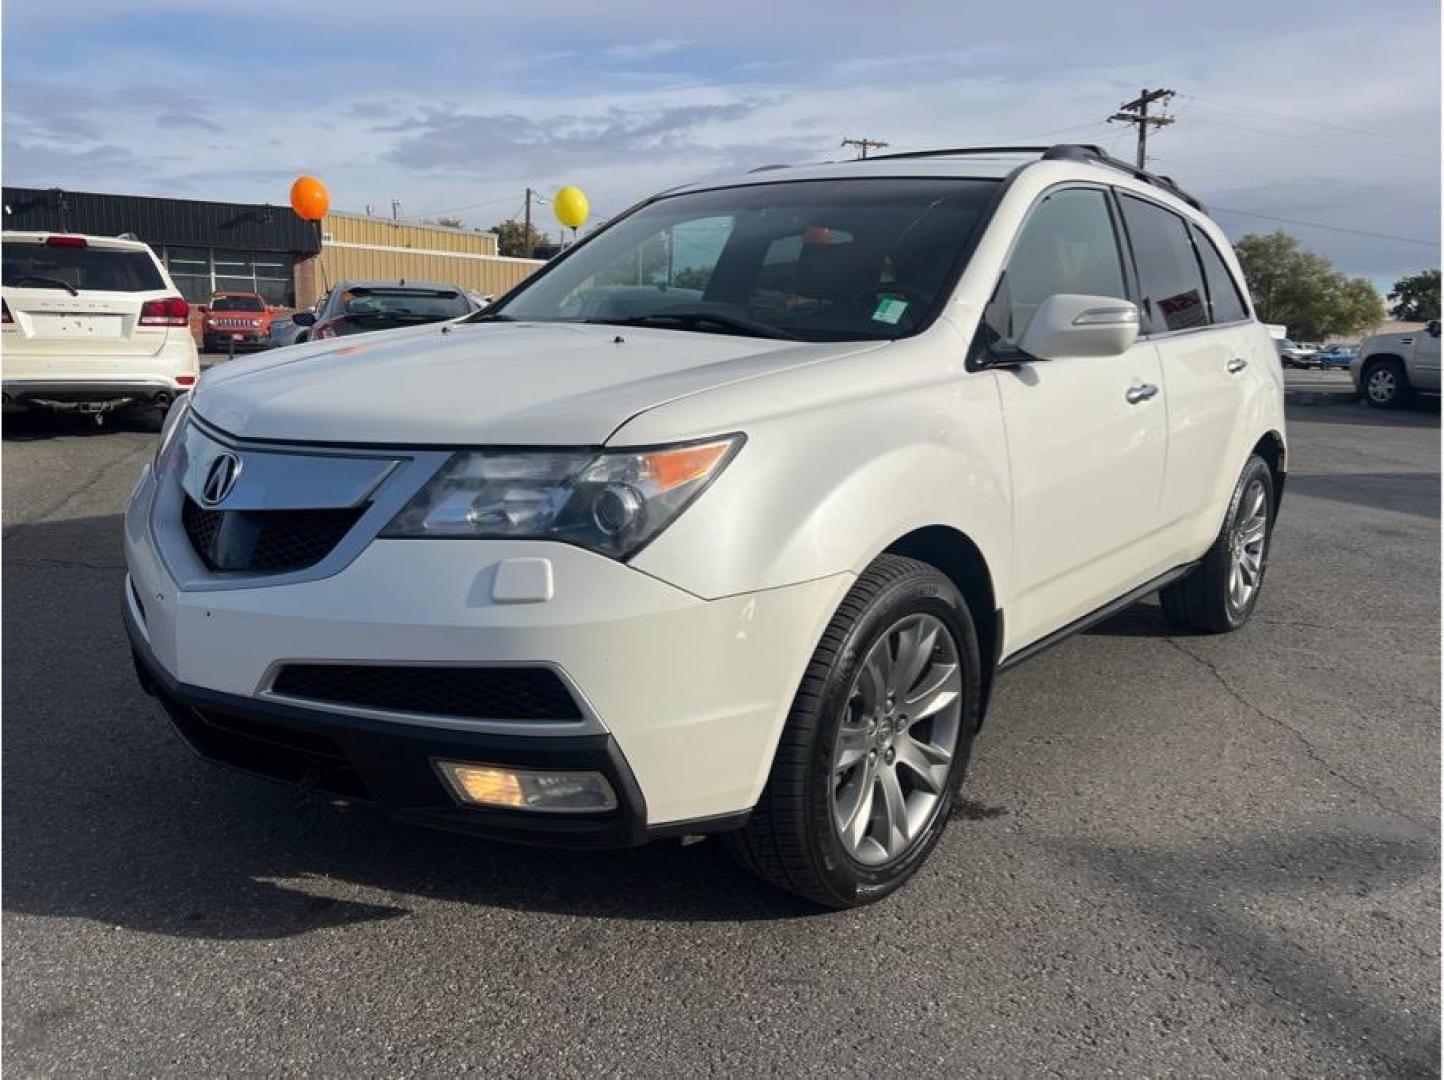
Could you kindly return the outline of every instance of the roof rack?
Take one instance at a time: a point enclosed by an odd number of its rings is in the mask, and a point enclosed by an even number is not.
[[[943,148],[876,155],[861,160],[874,161],[878,160],[962,156],[982,156],[1004,154],[1037,154],[1042,161],[1064,160],[1081,162],[1113,168],[1169,192],[1199,211],[1204,209],[1200,201],[1180,188],[1170,177],[1152,173],[1111,156],[1099,146],[1092,144],[1056,144],[1049,146],[1002,146]]]

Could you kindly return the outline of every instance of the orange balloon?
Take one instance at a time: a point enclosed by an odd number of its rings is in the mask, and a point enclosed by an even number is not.
[[[306,175],[296,179],[290,188],[290,202],[293,209],[303,220],[319,221],[325,214],[329,206],[329,194],[325,186],[317,178]]]

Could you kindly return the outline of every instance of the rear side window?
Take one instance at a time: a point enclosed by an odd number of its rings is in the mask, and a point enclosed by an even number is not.
[[[1208,325],[1209,319],[1201,270],[1183,218],[1155,204],[1119,193],[1123,215],[1136,260],[1147,323],[1152,332],[1176,331]]]
[[[1227,323],[1248,319],[1248,310],[1235,279],[1228,269],[1215,245],[1202,231],[1190,224],[1190,229],[1205,275],[1213,323]]]
[[[0,263],[3,267],[3,284],[9,287],[46,288],[126,292],[160,291],[165,288],[164,279],[152,258],[146,251],[105,249],[90,247],[51,246],[39,243],[6,241]]]
[[[984,316],[984,323],[1000,341],[1014,343],[1022,336],[1041,303],[1054,294],[1065,293],[1127,298],[1122,262],[1105,192],[1095,189],[1077,188],[1058,191],[1046,196],[1034,209],[1024,225],[993,298]]]

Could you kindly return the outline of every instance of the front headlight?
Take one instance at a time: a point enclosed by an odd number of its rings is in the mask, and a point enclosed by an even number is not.
[[[576,544],[616,558],[628,558],[662,531],[729,462],[744,441],[740,434],[658,448],[609,451],[463,451],[453,456],[380,534],[389,538],[459,537],[548,539]]]

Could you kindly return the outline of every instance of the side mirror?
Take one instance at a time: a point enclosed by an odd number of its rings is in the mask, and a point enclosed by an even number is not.
[[[1426,331],[1431,337],[1440,337],[1440,320],[1432,320],[1427,324]]]
[[[305,311],[296,311],[291,317],[295,325],[302,326],[310,326],[314,325],[316,321],[316,317],[314,313]]]
[[[1106,357],[1120,355],[1136,342],[1140,327],[1139,310],[1133,302],[1116,298],[1074,294],[1056,294],[1047,298],[1038,308],[1017,345],[1023,352],[1042,360],[1076,357]]]

